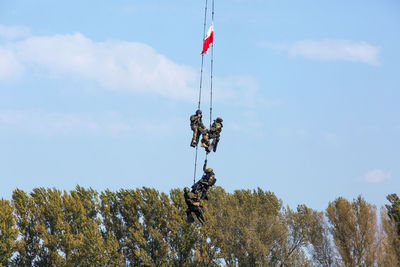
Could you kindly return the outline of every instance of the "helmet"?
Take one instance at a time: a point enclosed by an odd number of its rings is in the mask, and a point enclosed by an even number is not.
[[[202,114],[202,112],[199,108],[196,112],[196,115]]]
[[[204,171],[206,171],[206,173],[210,173],[214,171],[213,170],[212,168],[208,168]]]
[[[184,190],[185,193],[188,193],[190,191],[188,187],[185,187]]]
[[[223,120],[221,117],[217,117],[216,120],[218,122],[222,122]]]

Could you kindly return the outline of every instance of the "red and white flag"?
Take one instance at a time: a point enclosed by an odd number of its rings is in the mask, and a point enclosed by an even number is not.
[[[206,37],[204,41],[203,47],[203,51],[200,53],[203,54],[207,52],[209,48],[211,43],[213,43],[213,25],[211,25],[207,33]]]

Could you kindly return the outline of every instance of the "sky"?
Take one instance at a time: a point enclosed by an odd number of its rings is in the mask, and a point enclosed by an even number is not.
[[[205,1],[182,0],[56,1],[0,0],[0,198],[10,199],[16,187],[30,192],[34,187],[50,187],[69,191],[80,185],[101,191],[152,187],[163,192],[192,185],[193,181],[195,150],[189,146],[191,137],[189,118],[197,108],[199,89]],[[338,197],[353,199],[360,195],[379,208],[387,203],[386,195],[400,192],[400,72],[400,2],[396,0],[357,0],[349,1],[307,0],[303,1],[271,0],[215,0],[213,67],[213,119],[219,115],[225,120],[218,151],[208,156],[208,166],[214,169],[218,185],[230,192],[239,189],[261,189],[272,192],[291,208],[303,204],[322,211]],[[209,125],[211,52],[205,55],[201,106],[204,122]],[[200,149],[196,179],[200,178],[205,152]],[[207,28],[211,25],[211,0],[208,1]]]

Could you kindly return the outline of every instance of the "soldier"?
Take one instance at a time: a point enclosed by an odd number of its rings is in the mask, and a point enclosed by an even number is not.
[[[208,153],[212,151],[216,152],[217,146],[219,142],[220,136],[220,134],[222,130],[223,125],[222,122],[223,121],[221,117],[217,117],[214,121],[212,125],[208,131],[209,139],[211,139],[213,140],[211,144],[206,149],[206,150]]]
[[[198,195],[190,191],[188,187],[184,187],[184,195],[185,201],[188,207],[186,211],[187,217],[188,222],[193,222],[194,220],[193,215],[192,217],[192,212],[195,214],[201,224],[205,225],[205,220],[202,213],[203,213],[203,208],[200,204],[200,200]]]
[[[207,193],[208,189],[216,183],[216,180],[215,175],[212,168],[207,168],[207,160],[205,160],[203,167],[204,174],[203,175],[201,179],[192,186],[192,192],[195,193],[201,193],[200,198],[203,199],[208,200]]]
[[[195,114],[190,117],[191,128],[193,132],[193,138],[192,136],[191,146],[194,147],[197,145],[201,134],[203,135],[202,142],[202,146],[206,145],[208,141],[207,130],[202,121],[202,112],[201,110],[197,110]]]

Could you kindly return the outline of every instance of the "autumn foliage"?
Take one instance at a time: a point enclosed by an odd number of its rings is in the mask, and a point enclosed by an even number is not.
[[[400,266],[400,201],[396,194],[388,195],[389,204],[381,210],[379,223],[376,207],[366,202],[361,196],[351,202],[341,197],[329,203],[325,212],[316,211],[300,204],[295,211],[285,206],[273,193],[260,190],[238,190],[233,193],[228,193],[218,186],[209,191],[209,200],[205,206],[206,226],[186,223],[185,204],[182,190],[173,189],[168,195],[149,188],[99,192],[77,186],[75,190],[68,192],[54,189],[36,188],[30,194],[18,189],[13,192],[12,201],[0,200],[0,266],[226,266]]]

